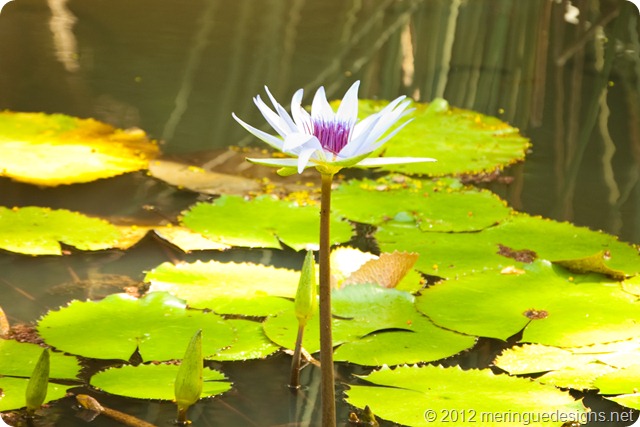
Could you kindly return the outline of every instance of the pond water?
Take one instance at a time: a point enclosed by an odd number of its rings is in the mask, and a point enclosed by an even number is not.
[[[605,231],[631,243],[640,244],[640,29],[637,9],[626,1],[474,0],[235,0],[131,1],[115,0],[13,0],[0,13],[0,109],[60,113],[83,117],[92,117],[121,128],[139,127],[160,141],[164,153],[202,163],[230,145],[248,146],[257,143],[230,117],[233,111],[250,123],[264,123],[251,99],[266,86],[282,101],[302,86],[308,95],[324,84],[329,98],[339,98],[354,80],[362,80],[361,97],[391,99],[404,93],[423,103],[442,96],[452,105],[494,115],[519,128],[534,144],[525,162],[506,169],[501,179],[484,183],[516,209]],[[167,260],[245,260],[299,268],[302,257],[292,251],[236,250],[223,253],[184,254],[150,238],[127,252],[76,253],[63,257],[28,257],[1,253],[0,302],[12,323],[29,322],[74,298],[98,297],[117,290],[117,286],[98,286],[97,276],[116,275],[140,282],[144,272]],[[310,388],[296,400],[284,386],[289,357],[281,355],[262,361],[223,365],[223,370],[236,385],[224,398],[196,405],[191,414],[195,426],[254,426],[318,425],[316,385],[319,379],[316,368],[305,369],[303,382]],[[0,203],[5,206],[49,206],[133,221],[152,221],[160,216],[172,219],[202,196],[173,188],[141,173],[81,185],[44,189],[0,179]],[[105,403],[164,426],[173,416],[173,405],[105,398]],[[70,410],[71,398],[53,407],[52,426],[87,425]],[[482,352],[455,361],[486,366],[496,348]],[[350,408],[343,403],[338,409],[340,420],[346,420]],[[91,423],[96,426],[114,424],[101,416]],[[90,286],[77,285],[84,278]]]

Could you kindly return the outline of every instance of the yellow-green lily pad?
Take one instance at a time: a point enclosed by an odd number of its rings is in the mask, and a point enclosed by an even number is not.
[[[598,351],[605,351],[591,346],[579,348],[561,348],[537,344],[528,344],[521,346],[517,346],[506,350],[495,359],[494,365],[514,375],[545,373],[535,378],[539,382],[565,388],[569,388],[577,390],[585,390],[596,389],[593,383],[595,378],[607,373],[614,371],[618,369],[605,363],[597,356],[605,354]],[[588,352],[590,347],[594,353]],[[606,346],[606,343],[598,347]]]
[[[19,181],[44,186],[89,182],[97,179],[110,177],[147,168],[150,160],[158,154],[158,146],[140,130],[121,130],[92,119],[83,119],[57,114],[48,115],[41,113],[19,113],[6,111],[0,113],[0,174]]]
[[[594,382],[594,386],[599,389],[600,394],[606,395],[623,394],[629,394],[640,393],[640,359],[637,364],[632,365],[603,375],[597,378]]]
[[[151,283],[150,290],[169,292],[187,301],[190,307],[212,310],[220,314],[232,314],[250,316],[266,316],[275,314],[289,307],[290,302],[295,296],[300,273],[292,270],[248,263],[223,263],[216,261],[203,262],[197,261],[193,263],[183,263],[179,264],[163,263],[146,274],[145,280]]]

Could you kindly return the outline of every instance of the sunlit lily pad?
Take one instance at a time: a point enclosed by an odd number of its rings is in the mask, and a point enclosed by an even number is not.
[[[595,380],[594,384],[599,390],[600,394],[607,395],[640,393],[640,359],[638,363],[622,369],[602,375]]]
[[[640,411],[640,393],[632,393],[634,394],[629,394],[607,397],[607,399],[617,403],[620,405]],[[631,417],[625,421],[631,421],[635,418]],[[624,414],[629,414],[628,412]]]
[[[222,196],[211,203],[199,203],[183,214],[182,221],[183,225],[215,241],[225,244],[235,246],[273,248],[281,248],[280,241],[296,250],[309,249],[318,249],[319,206],[300,206],[295,203],[275,199],[269,196],[262,196],[252,200],[247,200],[238,196]],[[336,216],[332,216],[331,231],[332,242],[336,244],[350,240],[352,233],[351,227],[346,221],[342,221]]]
[[[47,186],[87,182],[102,178],[106,178],[147,168],[149,160],[157,155],[158,147],[140,130],[120,130],[92,119],[82,119],[56,114],[0,112],[0,174],[18,181]]]
[[[62,255],[61,243],[75,247],[81,250],[101,250],[114,247],[122,236],[118,228],[101,219],[88,217],[79,213],[61,209],[57,210],[39,207],[27,207],[10,209],[0,206],[0,248],[9,251],[32,255]]]
[[[73,301],[66,307],[50,312],[42,318],[38,324],[38,331],[47,343],[60,350],[90,358],[128,360],[138,348],[143,361],[181,359],[189,340],[199,328],[207,338],[203,343],[203,354],[212,355],[231,344],[235,335],[232,326],[215,314],[186,308],[184,301],[163,292],[156,292],[139,299],[123,294],[113,294],[97,302],[88,302]]]
[[[598,356],[602,356],[597,348],[593,348],[593,353],[588,350],[592,346],[574,349],[570,348],[566,349],[536,344],[506,349],[494,362],[495,365],[511,374],[524,374],[545,373],[535,379],[541,383],[579,390],[596,389],[593,383],[596,377],[617,370],[613,366],[603,363]]]
[[[551,261],[577,259],[588,257],[599,251],[606,250],[609,254],[609,259],[602,262],[611,269],[622,272],[630,276],[640,272],[640,258],[637,248],[620,241],[614,236],[565,223],[519,214],[514,214],[499,224],[476,233],[436,233],[422,232],[415,227],[382,226],[375,235],[383,251],[403,250],[417,252],[420,256],[415,268],[424,273],[447,278],[454,278],[460,275],[491,269],[500,269],[514,264],[520,266],[521,262],[500,254],[502,246],[515,251],[531,251],[539,258],[546,259]]]
[[[143,399],[174,400],[174,384],[179,366],[163,364],[145,364],[136,366],[124,366],[117,368],[111,368],[97,373],[90,380],[91,385],[109,393],[129,397]],[[205,368],[203,372],[203,387],[201,398],[218,395],[230,390],[232,385],[221,372]]]
[[[517,426],[521,425],[558,427],[558,419],[543,418],[543,414],[554,414],[577,418],[585,415],[584,407],[567,393],[526,379],[494,374],[489,370],[470,370],[464,371],[459,368],[444,368],[436,366],[413,367],[406,366],[393,369],[384,368],[362,377],[376,386],[351,385],[347,393],[347,402],[362,409],[366,404],[380,418],[408,426],[477,426]]]
[[[497,338],[505,340],[525,328],[521,341],[564,347],[573,347],[632,338],[640,334],[640,305],[636,297],[623,291],[619,283],[595,274],[577,277],[560,267],[555,267],[548,262],[539,260],[524,266],[525,274],[517,275],[506,275],[494,270],[439,283],[424,290],[416,301],[416,306],[439,326],[474,335]]]
[[[129,249],[139,243],[148,233],[153,233],[159,238],[187,253],[197,250],[223,250],[230,249],[231,246],[209,239],[194,231],[184,227],[169,224],[167,225],[118,225],[117,227],[121,235],[113,247],[124,250]]]
[[[442,359],[474,346],[475,337],[467,336],[439,328],[415,310],[413,303],[414,297],[407,292],[384,288],[377,285],[362,284],[347,286],[341,289],[333,291],[333,336],[334,346],[343,345],[335,351],[336,360],[372,366],[387,364],[393,365]],[[294,348],[297,331],[297,323],[292,308],[276,316],[267,319],[264,324],[265,333],[273,341],[286,348]],[[309,320],[304,336],[303,347],[312,354],[319,350],[319,320],[317,314]]]
[[[624,281],[623,284],[623,289],[627,292],[640,297],[640,275],[638,275]]]
[[[157,226],[152,228],[156,235],[177,247],[185,252],[190,252],[196,250],[225,250],[231,248],[231,246],[209,239],[187,228],[178,226]]]
[[[375,225],[380,225],[388,222],[400,226],[415,224],[424,231],[475,231],[494,225],[508,216],[511,211],[502,200],[490,192],[467,188],[461,188],[459,181],[456,186],[444,180],[438,181],[415,180],[398,176],[392,176],[374,180],[351,180],[343,183],[333,191],[333,209],[343,216],[353,221]]]
[[[640,338],[635,337],[628,340],[608,342],[587,346],[561,348],[536,344],[528,344],[507,349],[493,361],[495,365],[508,372],[515,375],[537,373],[560,370],[569,367],[581,367],[588,363],[596,363],[616,368],[624,368],[636,364],[640,358]]]
[[[438,162],[383,166],[387,170],[415,174],[438,176],[454,174],[487,172],[502,168],[515,162],[523,160],[530,145],[529,141],[519,134],[519,130],[493,117],[483,115],[477,112],[450,107],[444,100],[434,100],[431,104],[413,103],[415,110],[407,117],[413,120],[385,145],[384,157],[433,157]],[[384,107],[388,101],[378,101],[362,100],[359,104],[361,117],[366,116]]]
[[[294,299],[297,287],[300,273],[292,270],[248,263],[223,263],[215,261],[203,262],[197,261],[193,263],[184,263],[178,264],[164,263],[147,273],[144,280],[151,283],[150,291],[166,291],[186,300],[190,307],[210,309],[220,314],[233,314],[249,316],[265,316],[278,313],[290,306],[290,301],[284,298]]]

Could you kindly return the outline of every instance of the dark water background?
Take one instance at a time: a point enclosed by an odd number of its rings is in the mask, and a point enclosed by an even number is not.
[[[640,39],[638,10],[623,0],[411,0],[126,0],[13,0],[0,13],[0,109],[56,113],[97,118],[120,128],[140,127],[162,143],[162,152],[194,158],[231,145],[256,144],[230,117],[232,110],[251,123],[264,123],[250,99],[266,85],[283,104],[297,88],[305,87],[308,101],[318,85],[324,85],[330,98],[339,98],[354,80],[361,79],[361,97],[391,99],[403,93],[424,102],[443,96],[452,105],[494,115],[518,127],[534,144],[526,161],[504,172],[514,180],[508,185],[497,182],[485,184],[517,209],[610,232],[629,242],[640,244]],[[0,303],[13,323],[30,321],[73,298],[93,297],[114,290],[63,286],[99,274],[119,274],[139,281],[145,271],[169,259],[241,259],[299,268],[301,258],[292,252],[238,250],[222,254],[185,255],[149,238],[131,251],[35,258],[0,253]],[[282,384],[287,375],[288,357],[280,355],[266,361],[224,365],[223,369],[236,384],[235,390],[212,402],[198,404],[191,414],[196,426],[254,426],[298,425],[294,421],[314,419],[316,370],[305,370],[308,400],[297,404]],[[172,218],[199,196],[175,190],[140,173],[62,188],[41,189],[0,179],[0,203],[5,206],[43,205],[114,217],[142,219],[159,214]],[[163,425],[173,414],[173,405],[135,402],[105,397],[104,402]],[[54,408],[58,426],[88,425],[68,410],[70,399]],[[493,352],[490,345],[457,362],[485,367]],[[108,426],[114,422],[98,417],[91,425]],[[341,404],[340,415],[344,420],[349,408]],[[155,214],[141,207],[154,204]]]

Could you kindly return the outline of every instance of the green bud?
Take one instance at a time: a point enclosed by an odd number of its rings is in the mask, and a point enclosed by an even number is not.
[[[315,263],[312,251],[308,251],[304,261],[298,286],[295,299],[295,313],[301,326],[305,326],[308,321],[314,314],[317,304],[317,289],[315,267]]]
[[[203,386],[203,367],[202,344],[202,330],[198,330],[191,340],[188,346],[177,374],[174,386],[175,397],[179,412],[185,412],[192,405],[197,402],[200,398]]]
[[[45,400],[47,393],[50,368],[50,359],[48,349],[44,349],[41,354],[37,362],[27,385],[25,396],[26,402],[27,412],[32,413],[41,407]]]

